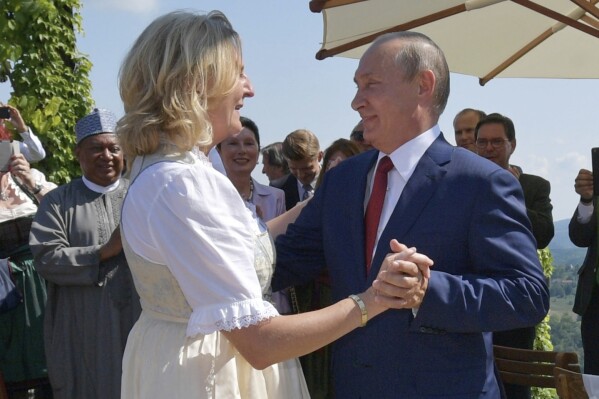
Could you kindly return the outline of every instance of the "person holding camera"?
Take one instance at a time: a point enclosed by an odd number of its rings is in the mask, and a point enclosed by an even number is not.
[[[20,136],[22,141],[18,141],[20,153],[22,153],[27,161],[31,163],[39,162],[45,158],[46,154],[41,142],[38,138],[25,123],[19,111],[16,107],[9,105],[4,105],[0,103],[0,140],[8,140],[12,141],[12,135],[10,130],[14,129]],[[9,129],[6,125],[6,121],[11,125],[12,129]]]
[[[599,375],[599,342],[597,338],[599,331],[599,307],[598,238],[597,211],[594,201],[594,193],[593,172],[586,169],[581,169],[575,179],[574,188],[580,199],[569,225],[569,238],[575,246],[588,248],[584,262],[578,273],[578,281],[573,309],[575,313],[581,316],[581,335],[584,354],[584,373],[589,374]]]
[[[47,397],[51,392],[47,377],[47,372],[42,333],[46,299],[46,284],[43,278],[39,276],[34,267],[32,254],[28,242],[31,225],[40,201],[46,193],[56,187],[55,183],[48,182],[41,172],[32,168],[23,154],[15,154],[10,157],[7,172],[0,172],[0,267],[5,268],[14,282],[22,298],[21,302],[0,312],[0,371],[5,379],[10,396],[16,398],[27,394],[25,381],[46,379],[46,384],[42,383],[37,385],[42,397]]]

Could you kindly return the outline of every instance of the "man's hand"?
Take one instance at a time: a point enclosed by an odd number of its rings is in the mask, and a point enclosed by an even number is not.
[[[593,197],[593,176],[591,171],[585,169],[581,169],[575,179],[575,192],[580,195],[582,201],[587,203],[592,201]]]
[[[122,244],[120,231],[120,227],[117,227],[113,232],[109,240],[100,248],[99,253],[100,257],[100,261],[104,261],[119,254],[122,250]]]
[[[417,253],[415,248],[408,248],[394,239],[390,243],[390,247],[393,252],[387,255],[382,265],[377,277],[373,283],[373,287],[376,291],[376,301],[381,304],[389,308],[402,309],[418,308],[424,299],[430,276],[430,268],[434,262],[425,255]]]

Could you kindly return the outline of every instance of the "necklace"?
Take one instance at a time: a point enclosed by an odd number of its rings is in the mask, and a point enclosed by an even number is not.
[[[0,194],[0,200],[3,201],[7,201],[8,199],[8,197],[6,193],[8,189],[10,184],[9,183],[8,179],[7,178],[7,183],[5,187]]]
[[[252,202],[252,198],[254,189],[254,185],[252,180],[250,177],[250,189],[249,194],[246,198],[244,195],[241,195],[242,199],[247,202]]]

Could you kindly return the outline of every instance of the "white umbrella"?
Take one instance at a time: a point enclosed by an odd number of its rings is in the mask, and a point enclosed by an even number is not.
[[[543,78],[599,78],[599,9],[595,5],[599,0],[543,0],[537,3],[527,0],[314,0],[309,3],[312,11],[322,12],[324,20],[324,35],[322,48],[315,56],[320,59],[336,55],[358,59],[372,40],[381,33],[403,30],[411,30],[421,32],[432,38],[444,50],[451,72],[478,76],[481,85],[496,77]]]

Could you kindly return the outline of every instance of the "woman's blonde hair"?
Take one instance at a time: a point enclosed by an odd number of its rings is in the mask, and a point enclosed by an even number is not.
[[[212,143],[212,126],[208,116],[208,111],[218,105],[233,89],[242,72],[241,42],[239,36],[223,13],[215,10],[205,15],[182,11],[176,11],[157,18],[147,27],[136,41],[125,58],[119,72],[119,91],[124,104],[125,115],[117,122],[117,135],[125,156],[130,159],[138,155],[151,154],[168,145],[175,147],[177,152],[189,151],[194,146],[206,147]]]

